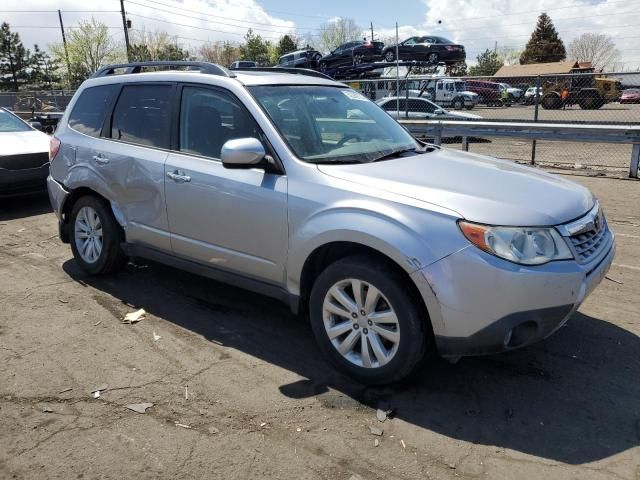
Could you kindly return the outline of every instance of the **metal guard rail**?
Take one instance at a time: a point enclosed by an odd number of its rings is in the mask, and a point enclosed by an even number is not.
[[[537,140],[565,141],[603,143],[632,144],[632,152],[629,173],[630,177],[637,178],[640,161],[640,126],[620,125],[580,124],[513,122],[461,121],[400,119],[400,123],[413,135],[417,137],[433,137],[435,145],[440,145],[443,137],[462,137],[464,146],[468,149],[468,137],[502,137]]]

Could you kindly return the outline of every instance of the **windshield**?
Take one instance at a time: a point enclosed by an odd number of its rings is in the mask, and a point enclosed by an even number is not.
[[[255,86],[248,88],[270,118],[297,157],[311,163],[363,163],[373,161],[396,151],[421,148],[416,140],[383,110],[359,93],[349,88],[342,88],[327,86]]]
[[[30,131],[31,129],[27,124],[23,122],[18,118],[8,112],[4,110],[0,109],[0,132],[15,132]]]

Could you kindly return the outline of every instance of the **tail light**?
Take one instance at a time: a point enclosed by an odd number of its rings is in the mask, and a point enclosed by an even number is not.
[[[369,42],[362,45],[366,48],[374,48],[374,44]]]
[[[52,136],[50,140],[49,159],[50,162],[54,160],[59,151],[61,144],[60,140],[58,139],[54,136]]]
[[[451,46],[449,45],[444,48],[448,51],[456,51],[460,49],[460,47],[456,46]]]

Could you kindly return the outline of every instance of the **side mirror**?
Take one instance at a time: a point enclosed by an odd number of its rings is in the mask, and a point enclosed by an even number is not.
[[[234,168],[238,169],[245,168],[253,168],[257,166],[265,159],[266,152],[261,142],[255,138],[241,138],[229,140],[223,144],[221,151],[221,160],[225,168]]]
[[[38,121],[29,121],[28,124],[34,129],[42,131],[43,129],[43,125]]]

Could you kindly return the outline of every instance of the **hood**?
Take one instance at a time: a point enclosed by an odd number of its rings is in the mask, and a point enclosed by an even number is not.
[[[0,132],[0,156],[25,154],[30,153],[34,153],[49,152],[49,143],[50,137],[44,133],[37,130],[30,130],[19,132]]]
[[[454,211],[467,220],[480,223],[510,226],[550,226],[568,222],[586,213],[595,203],[589,190],[573,182],[530,167],[479,155],[448,150],[437,150],[433,152],[366,164],[338,165],[318,165],[319,170],[326,175],[437,205]]]
[[[478,95],[477,93],[465,90],[466,91],[459,92],[470,97],[477,97]]]

